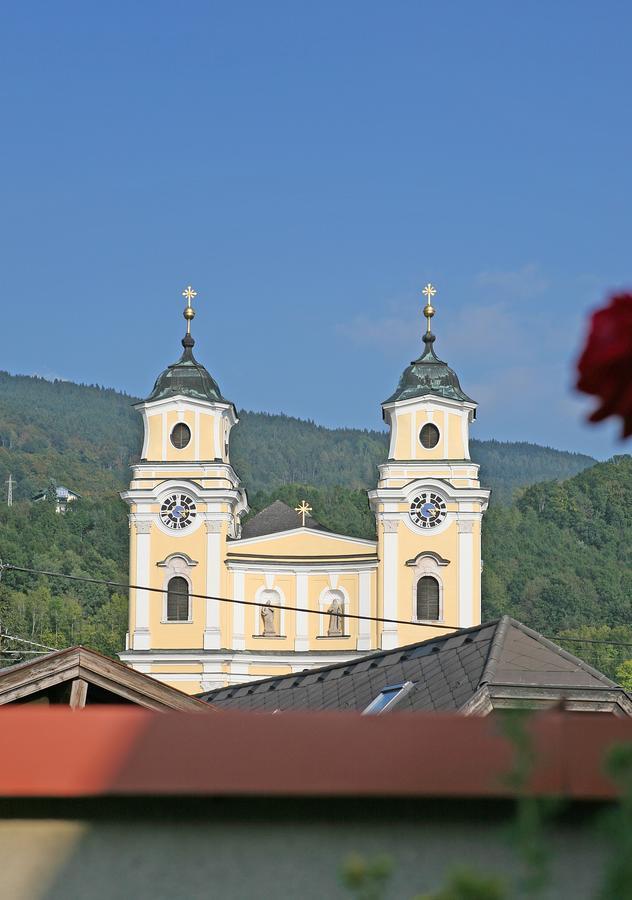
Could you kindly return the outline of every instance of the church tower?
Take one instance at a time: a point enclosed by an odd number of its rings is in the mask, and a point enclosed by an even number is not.
[[[431,320],[435,312],[431,301],[437,290],[429,283],[423,291],[427,299],[424,314],[427,320],[423,353],[406,368],[395,391],[382,405],[383,417],[390,430],[388,460],[380,466],[377,489],[369,493],[370,505],[376,516],[379,565],[377,592],[377,617],[429,625],[427,629],[406,625],[385,623],[380,626],[379,645],[384,650],[438,635],[447,627],[460,628],[480,624],[481,568],[481,521],[489,499],[489,491],[482,490],[478,479],[479,466],[471,461],[469,451],[469,428],[476,416],[476,403],[462,391],[456,373],[435,354]]]
[[[248,510],[246,494],[230,463],[229,446],[230,431],[237,421],[235,406],[223,397],[217,383],[193,355],[194,340],[190,329],[195,313],[191,302],[197,293],[189,286],[183,293],[187,303],[184,314],[187,324],[182,356],[159,376],[149,397],[135,406],[143,417],[144,437],[140,463],[134,466],[129,490],[121,495],[130,506],[130,594],[128,647],[120,657],[141,671],[152,672],[152,656],[169,647],[170,659],[178,658],[178,679],[187,679],[187,655],[227,646],[227,611],[217,598],[228,595],[227,573],[224,564],[226,541],[240,536],[240,516]]]

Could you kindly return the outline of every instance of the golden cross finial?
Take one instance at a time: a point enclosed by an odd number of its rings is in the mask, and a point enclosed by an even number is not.
[[[422,290],[422,294],[426,295],[426,305],[424,308],[423,312],[427,320],[427,333],[430,333],[431,329],[431,318],[435,315],[435,310],[431,303],[432,299],[437,293],[436,289],[429,281],[426,286]]]
[[[310,514],[312,511],[312,507],[303,499],[295,510],[299,515],[302,515],[302,527],[305,527],[305,516]]]
[[[184,311],[184,316],[187,322],[187,334],[190,334],[190,325],[191,321],[195,316],[195,311],[192,306],[192,301],[197,295],[197,293],[190,284],[186,289],[182,291],[182,295],[187,301],[187,305]]]

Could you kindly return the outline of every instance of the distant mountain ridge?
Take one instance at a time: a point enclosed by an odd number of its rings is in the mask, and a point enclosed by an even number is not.
[[[52,479],[86,495],[116,492],[128,484],[130,464],[137,459],[142,440],[140,417],[131,407],[137,399],[112,389],[0,372],[0,483],[4,489],[9,473],[15,478],[15,499],[28,499]],[[376,466],[386,458],[387,440],[385,432],[346,428],[332,429],[285,415],[243,411],[232,438],[231,450],[234,467],[250,491],[269,491],[286,484],[299,483],[325,488],[340,484],[350,489],[369,488],[376,483]],[[566,479],[595,464],[592,457],[527,443],[472,440],[472,458],[481,464],[481,482],[493,491],[494,502],[508,502],[516,489],[541,481]]]

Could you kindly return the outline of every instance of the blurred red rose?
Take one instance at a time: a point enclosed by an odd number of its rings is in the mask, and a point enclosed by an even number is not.
[[[576,387],[585,393],[597,396],[602,403],[590,417],[590,421],[598,421],[613,415],[623,417],[623,438],[632,434],[632,293],[613,295],[608,306],[595,312],[592,316],[590,330],[586,344],[578,363],[579,376]]]

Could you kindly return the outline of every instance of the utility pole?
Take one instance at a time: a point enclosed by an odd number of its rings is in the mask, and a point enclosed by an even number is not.
[[[7,499],[7,503],[8,507],[12,507],[13,503],[13,486],[14,482],[13,481],[12,474],[9,474],[9,477],[6,483],[8,486]]]

